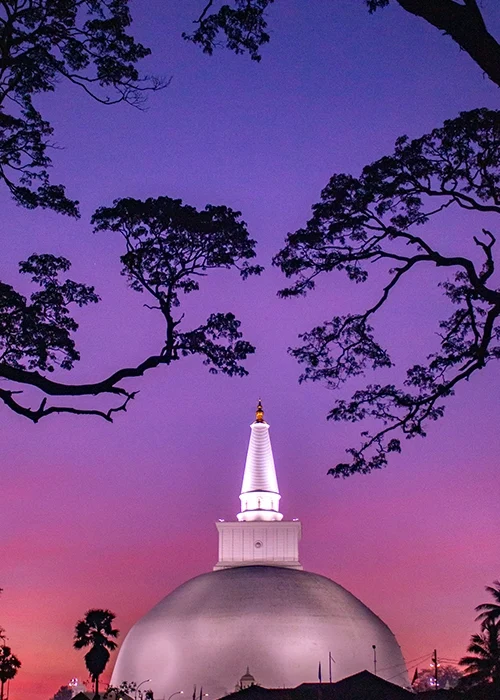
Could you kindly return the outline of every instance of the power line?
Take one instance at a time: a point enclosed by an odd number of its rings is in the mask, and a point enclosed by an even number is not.
[[[414,659],[397,664],[391,665],[391,666],[380,669],[379,668],[380,672],[393,669],[394,668],[411,665],[412,664],[416,662],[419,662],[424,659],[431,654],[430,653],[430,652]]]
[[[457,665],[459,660],[442,657],[437,658],[437,652],[435,649],[433,653],[429,652],[400,664],[397,664],[379,669],[379,673],[397,668],[407,667],[407,669],[412,665],[422,663],[426,658],[431,657],[431,667],[433,667],[434,673],[434,687],[438,689],[438,675],[439,661]],[[385,680],[390,681],[400,676],[404,671],[402,670]]]
[[[384,680],[390,681],[398,677],[402,677],[401,676],[403,673],[403,671],[400,671],[400,672],[389,678]]]
[[[388,670],[395,668],[404,666],[408,666],[416,662],[419,662],[428,657],[431,655],[431,652],[428,652],[414,659],[397,664],[392,665],[388,667],[385,667],[381,669],[379,669],[379,673]]]

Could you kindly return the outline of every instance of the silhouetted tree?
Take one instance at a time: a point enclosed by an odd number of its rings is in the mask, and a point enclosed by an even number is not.
[[[109,685],[106,691],[103,695],[103,699],[118,700],[131,697],[139,698],[139,700],[154,700],[154,694],[152,690],[146,690],[144,691],[138,688],[137,683],[124,681],[117,687]]]
[[[54,130],[36,106],[34,98],[41,93],[54,92],[59,82],[68,81],[82,89],[92,98],[103,104],[122,102],[140,106],[145,91],[158,89],[165,84],[156,79],[142,78],[136,67],[137,62],[149,54],[150,50],[134,40],[128,32],[131,21],[127,0],[91,0],[41,0],[26,2],[15,0],[0,0],[0,32],[2,49],[0,53],[0,180],[6,184],[16,202],[28,208],[44,207],[72,216],[78,216],[78,202],[67,198],[64,186],[51,184],[48,172],[51,163],[48,148]]]
[[[239,214],[225,207],[208,205],[202,212],[165,197],[143,203],[132,200],[118,200],[113,207],[101,208],[93,217],[97,230],[119,230],[124,236],[127,251],[122,260],[132,288],[152,296],[152,304],[145,304],[160,311],[166,323],[165,342],[159,342],[158,353],[142,360],[137,366],[119,368],[108,377],[86,384],[72,384],[48,378],[56,368],[70,370],[80,357],[72,335],[78,327],[71,310],[100,300],[93,287],[66,278],[71,264],[66,258],[49,254],[33,255],[19,264],[19,272],[30,277],[39,288],[28,298],[9,284],[0,283],[0,400],[10,409],[34,422],[54,413],[91,414],[111,421],[115,412],[124,410],[136,392],[123,389],[122,380],[139,376],[152,367],[167,365],[184,355],[201,354],[210,370],[240,375],[245,373],[240,363],[255,348],[242,340],[238,322],[232,314],[213,313],[203,325],[181,330],[182,314],[175,315],[180,294],[198,290],[198,279],[212,269],[236,267],[243,278],[262,269],[247,263],[254,254],[254,245]],[[36,94],[55,91],[58,81],[67,80],[85,91],[90,97],[104,104],[124,102],[140,107],[145,90],[158,90],[166,84],[160,80],[140,77],[135,64],[151,52],[127,34],[131,21],[127,1],[41,0],[37,3],[0,0],[0,181],[6,185],[17,203],[28,208],[45,207],[70,216],[78,216],[78,203],[68,198],[62,185],[53,185],[49,179],[49,141],[53,129],[35,105]],[[111,408],[73,406],[76,397],[103,395],[119,399]],[[22,386],[36,388],[42,395],[35,409],[22,396]],[[71,405],[49,403],[55,397],[71,398]]]
[[[103,695],[103,700],[122,700],[129,697],[136,697],[142,691],[138,690],[137,683],[124,681],[120,685],[119,687],[116,687],[109,685]]]
[[[59,690],[57,691],[52,700],[72,700],[73,696],[73,692],[70,686],[61,686]]]
[[[500,623],[493,623],[489,622],[484,627],[481,633],[472,635],[470,644],[467,649],[470,655],[464,656],[458,663],[465,667],[465,675],[461,683],[466,686],[492,684],[500,690]]]
[[[218,4],[211,0],[207,1],[199,16],[194,22],[197,26],[193,33],[183,33],[184,38],[201,46],[205,54],[213,55],[214,49],[223,45],[218,36],[221,32],[225,37],[226,47],[238,54],[248,53],[253,61],[261,61],[261,56],[259,50],[263,45],[269,42],[270,37],[266,30],[267,26],[266,10],[275,0],[232,0],[232,2],[223,4],[216,12],[210,12]]]
[[[98,208],[92,219],[96,230],[118,233],[124,238],[125,252],[121,258],[124,274],[133,290],[144,293],[149,297],[147,306],[161,314],[165,323],[165,339],[159,342],[158,353],[148,357],[136,366],[121,368],[102,380],[87,384],[71,384],[55,381],[40,372],[51,372],[56,366],[70,370],[79,356],[71,334],[78,327],[70,312],[71,306],[97,302],[98,298],[93,288],[59,277],[71,267],[67,259],[48,255],[34,255],[20,264],[20,272],[29,275],[40,288],[29,301],[10,288],[4,293],[4,304],[0,306],[0,378],[35,387],[47,395],[35,409],[20,403],[18,390],[0,389],[0,399],[11,409],[35,422],[52,413],[92,414],[111,421],[115,412],[124,410],[135,394],[121,385],[125,379],[142,376],[147,369],[170,364],[184,356],[199,354],[212,373],[242,376],[247,373],[240,363],[255,350],[251,344],[241,339],[240,323],[232,313],[214,313],[201,325],[185,328],[184,314],[178,312],[181,295],[199,290],[199,280],[211,270],[235,268],[244,280],[251,274],[259,274],[262,268],[248,263],[255,255],[255,241],[250,239],[246,225],[240,218],[240,213],[223,206],[208,205],[201,211],[166,196],[144,201],[129,199],[116,200],[113,206]],[[47,396],[70,397],[103,395],[120,398],[120,404],[107,410],[48,404]]]
[[[21,665],[21,663],[17,657],[12,653],[10,647],[3,644],[0,647],[0,700],[4,700],[4,687],[7,682],[15,678]]]
[[[405,11],[424,20],[449,36],[467,53],[493,82],[500,86],[500,45],[487,28],[483,13],[477,0],[464,0],[460,2],[453,0],[392,0]],[[222,45],[219,35],[224,35],[226,47],[239,54],[248,53],[253,60],[261,61],[260,48],[269,42],[266,11],[275,0],[233,0],[220,6],[213,0],[207,0],[196,22],[196,30],[191,33],[184,33],[183,37],[201,46],[204,52],[211,55],[215,48]],[[388,5],[391,0],[363,0],[371,13]]]
[[[440,324],[441,350],[429,356],[429,363],[409,368],[403,389],[390,385],[372,385],[354,394],[350,402],[339,401],[328,417],[334,420],[358,421],[368,417],[383,421],[385,428],[373,435],[365,433],[361,449],[350,449],[351,464],[340,463],[328,472],[338,477],[386,466],[388,453],[401,451],[400,439],[390,437],[391,430],[400,429],[407,438],[425,434],[425,422],[439,418],[445,409],[442,400],[451,395],[456,385],[500,355],[498,322],[500,293],[491,283],[494,270],[493,248],[496,239],[488,229],[472,237],[484,257],[479,269],[472,257],[445,254],[412,229],[453,206],[476,212],[500,213],[499,170],[499,112],[476,110],[445,123],[444,127],[410,143],[406,136],[398,140],[394,154],[366,167],[359,178],[336,174],[322,193],[323,201],[313,207],[314,214],[306,228],[288,236],[287,245],[274,259],[288,277],[299,275],[299,282],[280,293],[284,296],[303,294],[314,287],[315,276],[325,271],[344,270],[355,283],[367,278],[366,262],[394,262],[391,279],[376,304],[364,313],[335,318],[301,336],[305,344],[291,352],[306,368],[300,380],[325,381],[330,388],[336,388],[348,378],[363,374],[367,366],[375,369],[393,366],[388,352],[374,340],[369,320],[387,301],[390,292],[414,266],[424,262],[457,270],[454,279],[442,281],[445,294],[458,310]],[[219,45],[261,61],[260,48],[269,41],[267,12],[275,0],[234,0],[223,4],[210,0],[204,3],[192,33],[184,33],[184,38],[198,45],[210,56]],[[488,30],[477,0],[393,0],[408,12],[423,19],[451,36],[499,86],[500,84],[500,46]],[[363,0],[371,13],[388,5],[391,0]]]
[[[110,610],[92,609],[86,613],[84,618],[76,623],[73,647],[77,649],[90,648],[84,657],[86,666],[94,683],[95,698],[99,698],[99,679],[105,669],[110,657],[110,652],[116,649],[117,645],[114,640],[118,637],[119,631],[112,626],[115,616]]]
[[[465,113],[418,139],[398,138],[394,153],[365,167],[359,177],[336,173],[322,192],[321,201],[313,207],[313,216],[304,228],[288,235],[285,248],[273,260],[288,277],[298,280],[280,293],[285,297],[303,295],[313,289],[319,274],[342,271],[355,283],[365,282],[370,271],[380,266],[388,276],[377,300],[361,313],[336,316],[301,336],[303,345],[290,351],[305,368],[300,380],[320,381],[335,390],[350,378],[364,375],[365,371],[394,366],[388,351],[374,338],[373,318],[414,270],[430,267],[452,272],[452,278],[437,276],[437,283],[454,309],[439,325],[439,347],[429,354],[426,363],[411,366],[401,387],[394,384],[372,384],[355,392],[350,401],[338,400],[328,416],[330,420],[355,422],[371,419],[383,422],[381,430],[363,434],[362,447],[349,449],[350,463],[340,463],[329,471],[337,477],[385,467],[388,453],[401,451],[400,438],[392,436],[396,430],[407,439],[426,435],[426,424],[443,416],[445,400],[452,395],[456,386],[500,356],[500,293],[493,281],[495,236],[485,228],[481,235],[471,231],[470,242],[475,244],[479,256],[467,257],[461,254],[465,242],[456,240],[454,254],[440,246],[425,225],[439,213],[441,226],[445,214],[455,208],[468,212],[500,214],[500,112],[481,109]]]
[[[475,608],[476,612],[480,612],[476,619],[482,621],[482,625],[485,626],[489,623],[493,623],[500,622],[500,580],[494,581],[492,586],[486,586],[485,590],[492,595],[495,602],[482,603]]]
[[[450,688],[454,688],[462,677],[462,673],[455,666],[449,665],[440,665],[439,670],[438,684],[440,689]],[[412,688],[416,693],[424,692],[435,689],[435,684],[434,669],[426,669],[419,672],[417,678],[412,684]]]
[[[393,0],[409,13],[423,19],[454,40],[475,62],[493,82],[500,86],[500,45],[487,28],[483,13],[477,0],[464,0],[460,2],[453,0]],[[365,0],[371,12],[388,5],[391,0]]]

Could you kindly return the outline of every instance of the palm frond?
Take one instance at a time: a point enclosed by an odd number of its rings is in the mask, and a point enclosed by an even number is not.
[[[467,684],[474,685],[488,683],[500,683],[500,622],[485,621],[483,624],[483,632],[481,633],[472,635],[470,643],[467,649],[470,655],[467,655],[460,659],[459,665],[466,666],[464,679]]]
[[[73,647],[78,650],[86,647],[89,646],[90,642],[88,640],[84,639],[75,639],[73,643]]]
[[[475,611],[481,613],[476,617],[476,621],[482,621],[484,628],[490,622],[495,622],[500,619],[500,580],[495,580],[491,586],[486,586],[485,590],[492,595],[495,602],[482,603],[475,607]]]

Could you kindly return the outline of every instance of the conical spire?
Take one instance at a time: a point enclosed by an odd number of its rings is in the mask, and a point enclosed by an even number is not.
[[[263,521],[282,520],[282,515],[279,511],[280,494],[278,488],[276,473],[269,433],[269,425],[264,419],[264,411],[260,399],[256,411],[256,419],[251,425],[251,432],[246,461],[240,498],[241,504],[241,511],[237,516],[239,521],[254,521],[259,520]]]
[[[240,498],[242,511],[237,515],[238,522],[220,520],[216,524],[219,535],[219,557],[214,570],[218,571],[226,568],[246,566],[270,566],[283,567],[301,570],[298,547],[301,534],[301,523],[296,519],[286,522],[279,510],[280,497],[269,433],[269,425],[264,419],[264,409],[259,399],[254,421],[251,425],[251,430]]]

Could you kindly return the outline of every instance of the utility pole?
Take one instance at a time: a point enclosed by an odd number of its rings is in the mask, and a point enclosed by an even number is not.
[[[372,645],[373,653],[373,661],[374,671],[374,675],[377,675],[377,661],[376,648],[376,644]]]
[[[335,661],[332,656],[331,652],[329,652],[329,682],[332,683],[332,660],[333,662]]]
[[[435,648],[432,659],[432,664],[434,667],[434,689],[438,691],[438,670],[439,666],[437,654],[437,650]]]

